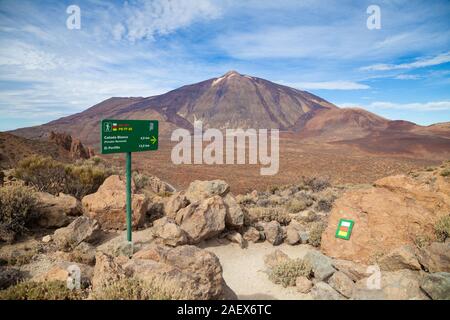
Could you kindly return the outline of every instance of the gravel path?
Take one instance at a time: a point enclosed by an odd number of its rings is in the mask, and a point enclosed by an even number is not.
[[[298,293],[294,287],[285,288],[270,281],[265,271],[264,256],[279,248],[291,258],[302,258],[310,246],[308,245],[302,245],[292,246],[285,244],[275,247],[267,242],[257,243],[250,243],[246,249],[241,249],[237,244],[229,242],[225,240],[211,240],[201,245],[201,247],[210,251],[217,255],[223,268],[223,276],[227,284],[237,295],[239,299],[274,300],[280,299],[293,300],[300,300],[309,299],[309,295]]]

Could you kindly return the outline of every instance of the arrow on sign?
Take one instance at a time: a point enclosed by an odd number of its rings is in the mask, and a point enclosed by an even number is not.
[[[150,140],[152,144],[155,144],[157,142],[157,138],[154,136],[152,136]]]

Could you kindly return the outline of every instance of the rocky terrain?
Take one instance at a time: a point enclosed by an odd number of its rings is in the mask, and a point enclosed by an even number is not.
[[[0,227],[3,242],[0,246],[0,299],[225,299],[249,298],[266,299],[450,299],[450,161],[441,165],[379,180],[372,185],[334,186],[325,178],[304,178],[297,184],[271,187],[267,190],[234,195],[224,180],[194,181],[184,190],[176,191],[158,178],[135,174],[133,178],[133,246],[124,241],[125,217],[125,185],[121,174],[110,173],[94,192],[77,197],[67,194],[53,194],[35,190],[17,177],[5,181],[0,193],[2,216]],[[340,218],[352,219],[356,223],[349,241],[333,237]],[[70,291],[64,285],[78,267],[81,272],[81,287]],[[236,268],[245,269],[245,282]]]

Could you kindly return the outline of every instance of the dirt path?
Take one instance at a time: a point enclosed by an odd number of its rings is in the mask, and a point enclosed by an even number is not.
[[[221,262],[223,269],[223,276],[228,285],[237,295],[239,299],[274,300],[280,299],[293,300],[298,300],[309,299],[308,295],[298,293],[294,287],[284,288],[271,282],[265,272],[266,268],[264,264],[264,256],[279,248],[291,258],[302,258],[310,246],[306,245],[290,246],[285,244],[275,247],[266,242],[254,244],[250,242],[248,248],[242,249],[236,244],[218,240],[212,240],[200,246],[216,254]]]

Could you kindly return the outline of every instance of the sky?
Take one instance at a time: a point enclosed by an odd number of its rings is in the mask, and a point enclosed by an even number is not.
[[[231,70],[311,92],[341,107],[361,107],[393,120],[402,119],[425,125],[450,120],[450,1],[383,0],[378,1],[284,0],[273,1],[257,0],[202,0],[54,1],[0,0],[0,131],[41,124],[68,115],[82,111],[110,97],[147,96],[161,94],[184,85],[218,77]],[[66,12],[71,4],[80,7],[80,29],[71,29],[66,26],[73,11]],[[368,28],[367,20],[372,21],[371,5],[377,5],[380,10],[380,28]]]

